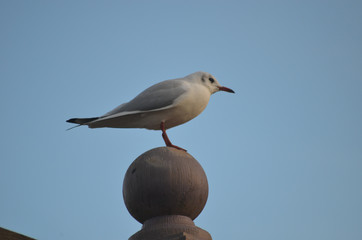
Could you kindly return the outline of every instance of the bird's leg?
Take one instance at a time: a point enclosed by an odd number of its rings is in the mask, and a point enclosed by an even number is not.
[[[166,146],[175,148],[179,150],[182,150],[186,152],[188,151],[184,149],[172,144],[167,135],[165,128],[165,124],[162,120],[160,127],[162,131],[162,136],[165,142]]]

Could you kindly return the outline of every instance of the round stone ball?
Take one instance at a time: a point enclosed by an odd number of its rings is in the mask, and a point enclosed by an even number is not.
[[[181,215],[186,216],[194,220],[202,211],[206,203],[208,195],[208,184],[206,175],[200,164],[191,155],[184,151],[169,147],[160,147],[148,151],[139,156],[130,166],[126,172],[123,184],[123,196],[125,204],[130,214],[138,221],[143,224],[147,220],[157,216],[174,215]]]

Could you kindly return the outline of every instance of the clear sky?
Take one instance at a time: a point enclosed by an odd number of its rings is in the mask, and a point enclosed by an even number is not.
[[[195,221],[198,226],[210,232],[214,239],[283,240],[362,240],[362,1],[181,1],[76,1],[3,1],[0,7],[0,226],[43,240],[77,239],[110,240],[127,239],[142,227],[129,215],[123,201],[122,192],[123,177],[130,163],[147,150],[164,145],[160,132],[141,129],[90,129],[83,127],[66,131],[72,125],[65,122],[68,118],[98,116],[127,101],[149,86],[163,80],[181,77],[200,70],[212,73],[220,83],[235,90],[236,94],[216,93],[203,113],[192,121],[169,130],[168,134],[173,143],[185,148],[201,163],[208,177],[210,193],[205,209]]]

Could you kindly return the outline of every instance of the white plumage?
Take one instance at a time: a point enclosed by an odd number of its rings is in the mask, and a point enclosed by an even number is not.
[[[212,94],[219,91],[224,91],[234,93],[231,89],[221,86],[215,78],[211,74],[204,72],[197,72],[181,78],[163,81],[148,88],[138,95],[132,100],[119,106],[102,116],[93,118],[74,118],[67,120],[67,122],[74,123],[81,125],[86,125],[91,128],[100,128],[104,127],[117,128],[143,128],[155,130],[162,130],[164,139],[167,146],[182,149],[170,143],[165,130],[184,123],[198,116],[206,107]]]

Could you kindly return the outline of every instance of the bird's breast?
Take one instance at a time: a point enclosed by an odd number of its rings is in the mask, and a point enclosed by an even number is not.
[[[186,93],[181,96],[175,101],[174,106],[171,111],[172,112],[165,121],[166,128],[170,128],[184,123],[194,118],[200,114],[206,107],[209,101],[210,97],[210,93],[205,87],[201,86],[191,86]]]

